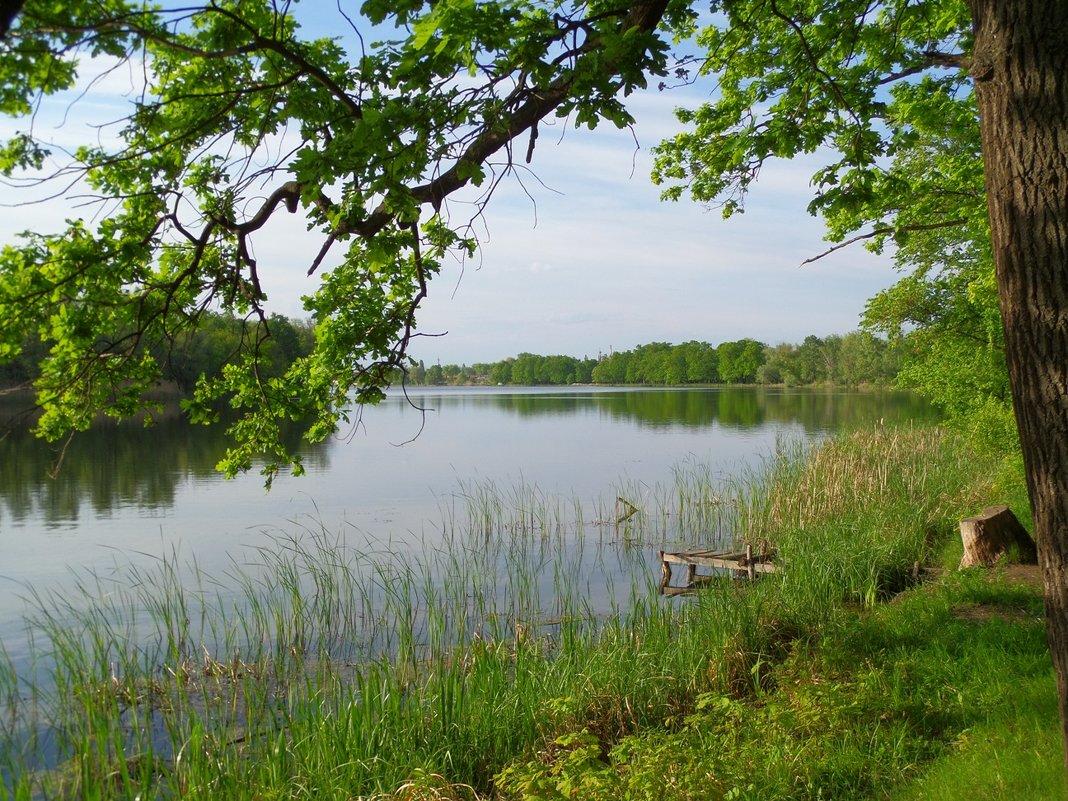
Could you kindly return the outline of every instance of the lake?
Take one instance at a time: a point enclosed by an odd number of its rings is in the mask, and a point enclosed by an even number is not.
[[[217,430],[187,425],[173,403],[151,427],[105,423],[73,439],[54,478],[49,477],[58,456],[53,448],[31,438],[12,398],[0,408],[0,421],[8,431],[0,440],[0,641],[16,662],[27,657],[23,617],[28,593],[63,595],[87,576],[123,576],[128,565],[150,565],[173,555],[193,561],[205,574],[222,576],[285,539],[299,540],[316,532],[343,532],[346,546],[398,553],[427,551],[455,533],[489,495],[520,506],[532,497],[557,509],[556,515],[600,525],[614,518],[616,497],[623,497],[645,511],[660,507],[683,471],[715,484],[759,465],[783,438],[808,440],[860,425],[932,419],[936,415],[924,402],[906,393],[739,388],[663,389],[576,388],[419,388],[391,392],[382,405],[364,410],[359,422],[327,443],[303,448],[307,476],[279,476],[268,493],[256,472],[227,481],[213,469],[226,445]],[[601,556],[575,551],[576,570],[616,571]],[[630,560],[641,571],[656,549],[647,544]],[[658,531],[661,542],[672,542],[670,527]]]

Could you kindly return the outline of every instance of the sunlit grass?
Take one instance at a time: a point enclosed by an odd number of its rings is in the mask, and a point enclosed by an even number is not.
[[[1040,597],[974,574],[916,589],[892,603],[869,609],[845,607],[819,632],[794,639],[778,659],[758,666],[748,693],[710,691],[697,697],[693,712],[666,727],[633,733],[609,745],[587,729],[574,729],[531,758],[512,763],[500,774],[498,787],[504,798],[553,799],[578,786],[584,799],[806,799],[893,799],[1060,798],[1065,788],[1059,746],[1056,695],[1042,627]]]

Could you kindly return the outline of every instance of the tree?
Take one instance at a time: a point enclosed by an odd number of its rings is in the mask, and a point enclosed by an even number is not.
[[[425,375],[425,383],[429,385],[437,386],[446,384],[446,379],[445,374],[440,364],[435,364],[426,370]]]
[[[311,439],[326,437],[355,403],[377,401],[394,370],[404,366],[419,304],[446,253],[470,253],[477,243],[448,199],[468,184],[490,189],[512,166],[513,145],[532,158],[540,119],[570,115],[578,124],[630,123],[622,98],[668,70],[668,40],[693,36],[701,51],[700,70],[715,77],[720,92],[704,107],[680,114],[690,128],[660,148],[656,175],[672,198],[688,192],[733,214],[767,159],[828,151],[835,155],[816,175],[812,210],[825,216],[835,241],[901,242],[918,233],[975,226],[975,195],[937,192],[926,205],[890,161],[940,119],[946,139],[978,139],[980,157],[959,168],[982,176],[1010,384],[1032,503],[1064,728],[1068,735],[1068,274],[1068,4],[1060,0],[714,0],[704,28],[688,2],[660,0],[539,5],[529,0],[366,1],[361,10],[375,24],[396,26],[396,40],[348,54],[334,41],[303,38],[288,5],[258,0],[216,0],[199,8],[152,9],[128,0],[70,4],[27,0],[0,51],[0,112],[27,115],[38,95],[73,86],[77,60],[105,68],[135,57],[148,81],[111,147],[98,142],[79,149],[56,177],[103,200],[93,223],[74,219],[60,234],[32,234],[0,253],[0,360],[15,358],[27,333],[36,330],[51,348],[37,382],[44,436],[85,427],[98,408],[120,417],[138,411],[160,368],[140,343],[194,329],[212,304],[241,315],[265,313],[252,241],[283,210],[301,214],[322,239],[308,271],[321,271],[337,246],[346,250],[306,305],[318,325],[315,351],[277,379],[260,377],[256,342],[218,380],[201,382],[192,410],[201,420],[212,417],[210,402],[226,395],[242,413],[225,467],[231,473],[250,466],[253,453],[272,454],[266,473],[299,461],[278,436],[280,420],[311,414]],[[46,152],[30,131],[0,147],[0,170],[44,168]],[[274,147],[287,129],[296,136],[291,147]]]
[[[990,258],[974,262],[957,258],[951,270],[943,269],[932,275],[920,268],[870,301],[863,320],[867,328],[887,334],[900,344],[905,359],[897,378],[899,384],[915,389],[935,401],[946,412],[949,423],[973,432],[975,438],[1002,452],[1019,447],[1013,423],[1001,317],[998,309],[996,283]]]
[[[426,381],[426,368],[424,363],[421,359],[410,368],[408,378],[411,383],[418,385],[424,384]]]
[[[788,343],[781,343],[773,347],[768,347],[765,352],[765,361],[756,375],[759,383],[775,384],[781,383],[790,386],[799,384],[797,361],[797,347]]]
[[[679,386],[687,383],[688,368],[685,353],[679,346],[672,348],[663,355],[660,375],[661,383],[666,386]]]
[[[541,382],[552,385],[567,385],[575,382],[577,360],[573,357],[562,355],[546,356],[542,365]]]
[[[592,372],[592,380],[596,383],[601,384],[618,385],[626,383],[630,360],[632,355],[630,351],[612,352],[598,361]]]
[[[512,365],[511,374],[511,380],[513,384],[528,386],[532,386],[539,383],[538,374],[540,363],[542,357],[528,353],[520,353],[516,358]]]
[[[833,239],[901,239],[919,232],[975,226],[975,195],[937,192],[938,211],[921,219],[909,205],[924,194],[883,163],[939,119],[945,136],[955,141],[979,140],[979,156],[961,169],[984,178],[985,202],[1003,327],[1006,358],[1044,580],[1049,636],[1057,677],[1068,761],[1068,377],[1068,216],[1063,189],[1068,180],[1068,5],[1058,0],[975,0],[794,2],[790,0],[741,0],[717,6],[723,15],[698,36],[709,57],[704,68],[718,77],[721,97],[697,110],[682,113],[681,120],[695,126],[661,148],[657,178],[674,184],[666,192],[676,198],[688,189],[698,199],[719,202],[727,215],[741,209],[745,193],[766,160],[833,147],[836,159],[815,175],[816,197],[810,208],[827,216]]]
[[[706,342],[688,341],[675,348],[683,354],[686,366],[685,381],[689,383],[714,383],[718,378],[716,356],[715,349]]]
[[[721,343],[716,350],[719,374],[721,380],[727,383],[750,383],[755,380],[759,369],[764,364],[766,345],[751,339],[746,338],[740,340]]]
[[[864,315],[865,329],[886,335],[896,342],[905,359],[897,381],[928,396],[944,409],[950,423],[970,429],[1001,451],[1019,447],[1010,402],[1003,333],[981,169],[981,149],[974,102],[943,104],[935,115],[920,115],[914,118],[912,136],[897,147],[890,170],[898,182],[915,187],[914,198],[907,211],[917,228],[896,235],[895,262],[905,277],[870,301]],[[951,202],[953,218],[963,221],[959,226],[923,227],[919,221],[943,216]]]
[[[636,347],[628,361],[625,379],[626,383],[637,384],[663,384],[667,383],[668,360],[672,347],[668,342],[653,342]]]
[[[898,350],[885,339],[880,338],[867,331],[854,331],[842,337],[835,377],[836,383],[854,386],[865,384],[886,384],[894,380],[899,371]]]
[[[596,360],[584,356],[582,360],[576,360],[575,367],[575,382],[581,384],[588,384],[593,382],[592,373],[594,368],[597,364]]]
[[[510,358],[503,361],[495,363],[491,371],[490,377],[491,383],[503,385],[512,383],[512,369],[515,359]]]
[[[348,28],[349,53],[334,39],[304,37],[290,3],[234,0],[155,8],[130,0],[69,4],[28,0],[0,46],[0,112],[25,116],[31,128],[0,147],[0,172],[52,179],[71,193],[98,197],[95,216],[73,220],[59,233],[32,232],[0,252],[0,360],[16,359],[27,332],[36,330],[51,348],[37,383],[41,435],[54,439],[87,427],[99,409],[122,418],[143,409],[161,366],[143,343],[165,341],[199,328],[210,309],[267,321],[266,298],[255,256],[255,241],[284,212],[301,215],[320,239],[305,268],[323,279],[304,304],[316,322],[316,348],[280,376],[267,376],[262,368],[270,326],[265,324],[218,377],[201,379],[188,410],[197,421],[216,420],[215,402],[224,397],[240,412],[222,468],[232,476],[266,453],[268,481],[282,465],[301,473],[300,457],[280,438],[283,420],[311,417],[308,439],[323,440],[360,404],[378,402],[392,377],[405,367],[420,303],[446,254],[473,254],[472,222],[498,182],[512,170],[512,141],[526,135],[530,160],[541,119],[558,115],[591,127],[604,118],[622,127],[632,121],[620,98],[667,70],[666,43],[656,26],[690,16],[684,5],[668,14],[666,0],[638,0],[622,7],[603,2],[548,9],[530,3],[447,0],[433,4],[366,0],[363,20],[400,39],[367,47],[356,24],[338,8],[339,32]],[[64,159],[34,136],[30,115],[38,97],[73,87],[79,67],[105,75],[125,60],[136,60],[145,82],[126,118]],[[448,199],[466,186],[481,187],[473,214]]]
[[[808,335],[797,349],[796,354],[796,361],[800,383],[805,384],[811,384],[826,378],[826,372],[824,368],[823,350],[824,344],[823,340],[815,335]]]
[[[19,388],[23,389],[29,387],[39,374],[39,365],[48,353],[36,331],[32,331],[26,336],[20,346],[20,355],[16,358],[4,363],[0,363],[0,390],[12,388]]]

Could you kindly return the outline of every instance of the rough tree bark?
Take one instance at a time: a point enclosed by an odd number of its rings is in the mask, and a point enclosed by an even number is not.
[[[1061,0],[970,0],[976,41],[972,69],[978,101],[991,229],[1012,393],[1023,451],[1040,564],[1043,574],[1048,638],[1055,668],[1068,767],[1068,2]]]

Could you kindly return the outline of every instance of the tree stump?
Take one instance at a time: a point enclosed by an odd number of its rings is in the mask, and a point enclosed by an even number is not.
[[[960,521],[960,530],[964,548],[964,554],[959,567],[990,567],[1013,551],[1021,564],[1037,564],[1037,552],[1035,542],[1008,507],[1003,505],[988,507],[981,514]]]

